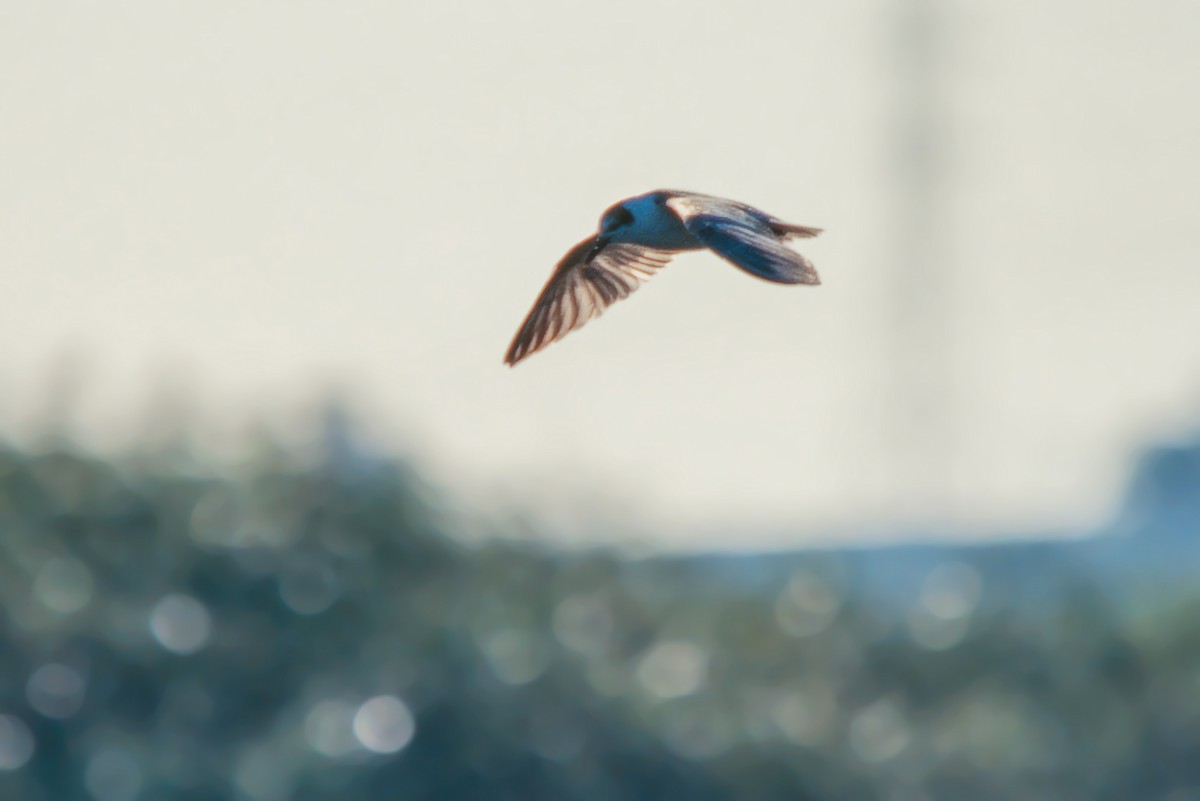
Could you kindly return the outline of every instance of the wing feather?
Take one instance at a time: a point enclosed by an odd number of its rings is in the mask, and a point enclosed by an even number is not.
[[[592,237],[577,244],[560,261],[517,332],[505,356],[505,363],[514,365],[598,316],[611,304],[628,296],[671,260],[670,252],[623,243],[605,245],[598,253],[592,253],[598,237]]]

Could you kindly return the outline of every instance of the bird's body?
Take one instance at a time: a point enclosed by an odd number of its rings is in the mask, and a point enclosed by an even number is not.
[[[707,248],[739,268],[765,280],[788,284],[820,284],[815,268],[800,254],[783,244],[792,237],[812,237],[820,233],[820,229],[790,224],[745,204],[721,198],[683,191],[659,190],[623,200],[604,211],[597,234],[577,244],[560,261],[513,340],[505,357],[506,364],[513,365],[599,315],[608,305],[628,295],[670,260],[674,253]]]
[[[648,193],[618,203],[606,210],[602,220],[619,213],[619,209],[624,208],[632,217],[632,221],[615,229],[608,236],[610,242],[622,242],[661,250],[678,251],[699,249],[705,247],[687,229],[678,215],[670,210],[659,196],[666,193]]]

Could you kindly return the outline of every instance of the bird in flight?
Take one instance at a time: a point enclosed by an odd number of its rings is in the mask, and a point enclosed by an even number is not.
[[[810,261],[783,243],[794,237],[808,238],[818,235],[822,229],[788,223],[748,205],[723,198],[683,191],[659,190],[619,201],[604,212],[597,233],[577,244],[561,259],[515,336],[504,358],[510,367],[597,317],[611,304],[628,296],[679,252],[707,248],[735,266],[759,278],[782,284],[820,284],[820,278]]]

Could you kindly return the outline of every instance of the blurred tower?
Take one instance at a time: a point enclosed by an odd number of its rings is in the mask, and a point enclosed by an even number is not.
[[[949,227],[945,185],[947,161],[946,108],[940,78],[944,73],[944,14],[941,0],[896,0],[891,28],[895,103],[889,139],[893,194],[890,204],[894,250],[890,265],[890,342],[884,347],[889,369],[889,419],[885,422],[890,464],[891,511],[906,522],[919,522],[945,516],[952,492],[953,421],[952,336],[949,303],[949,269],[946,244]]]

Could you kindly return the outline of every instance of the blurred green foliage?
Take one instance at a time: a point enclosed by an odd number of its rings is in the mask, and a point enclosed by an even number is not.
[[[1191,549],[1156,551],[1135,536],[1098,543],[819,552],[753,557],[698,556],[632,560],[604,551],[559,551],[500,536],[461,538],[452,506],[404,466],[381,462],[355,466],[335,458],[307,468],[274,452],[229,476],[187,467],[184,459],[117,465],[65,451],[43,454],[6,450],[0,461],[0,800],[17,801],[172,799],[555,799],[886,799],[890,801],[1200,799],[1200,590]]]

